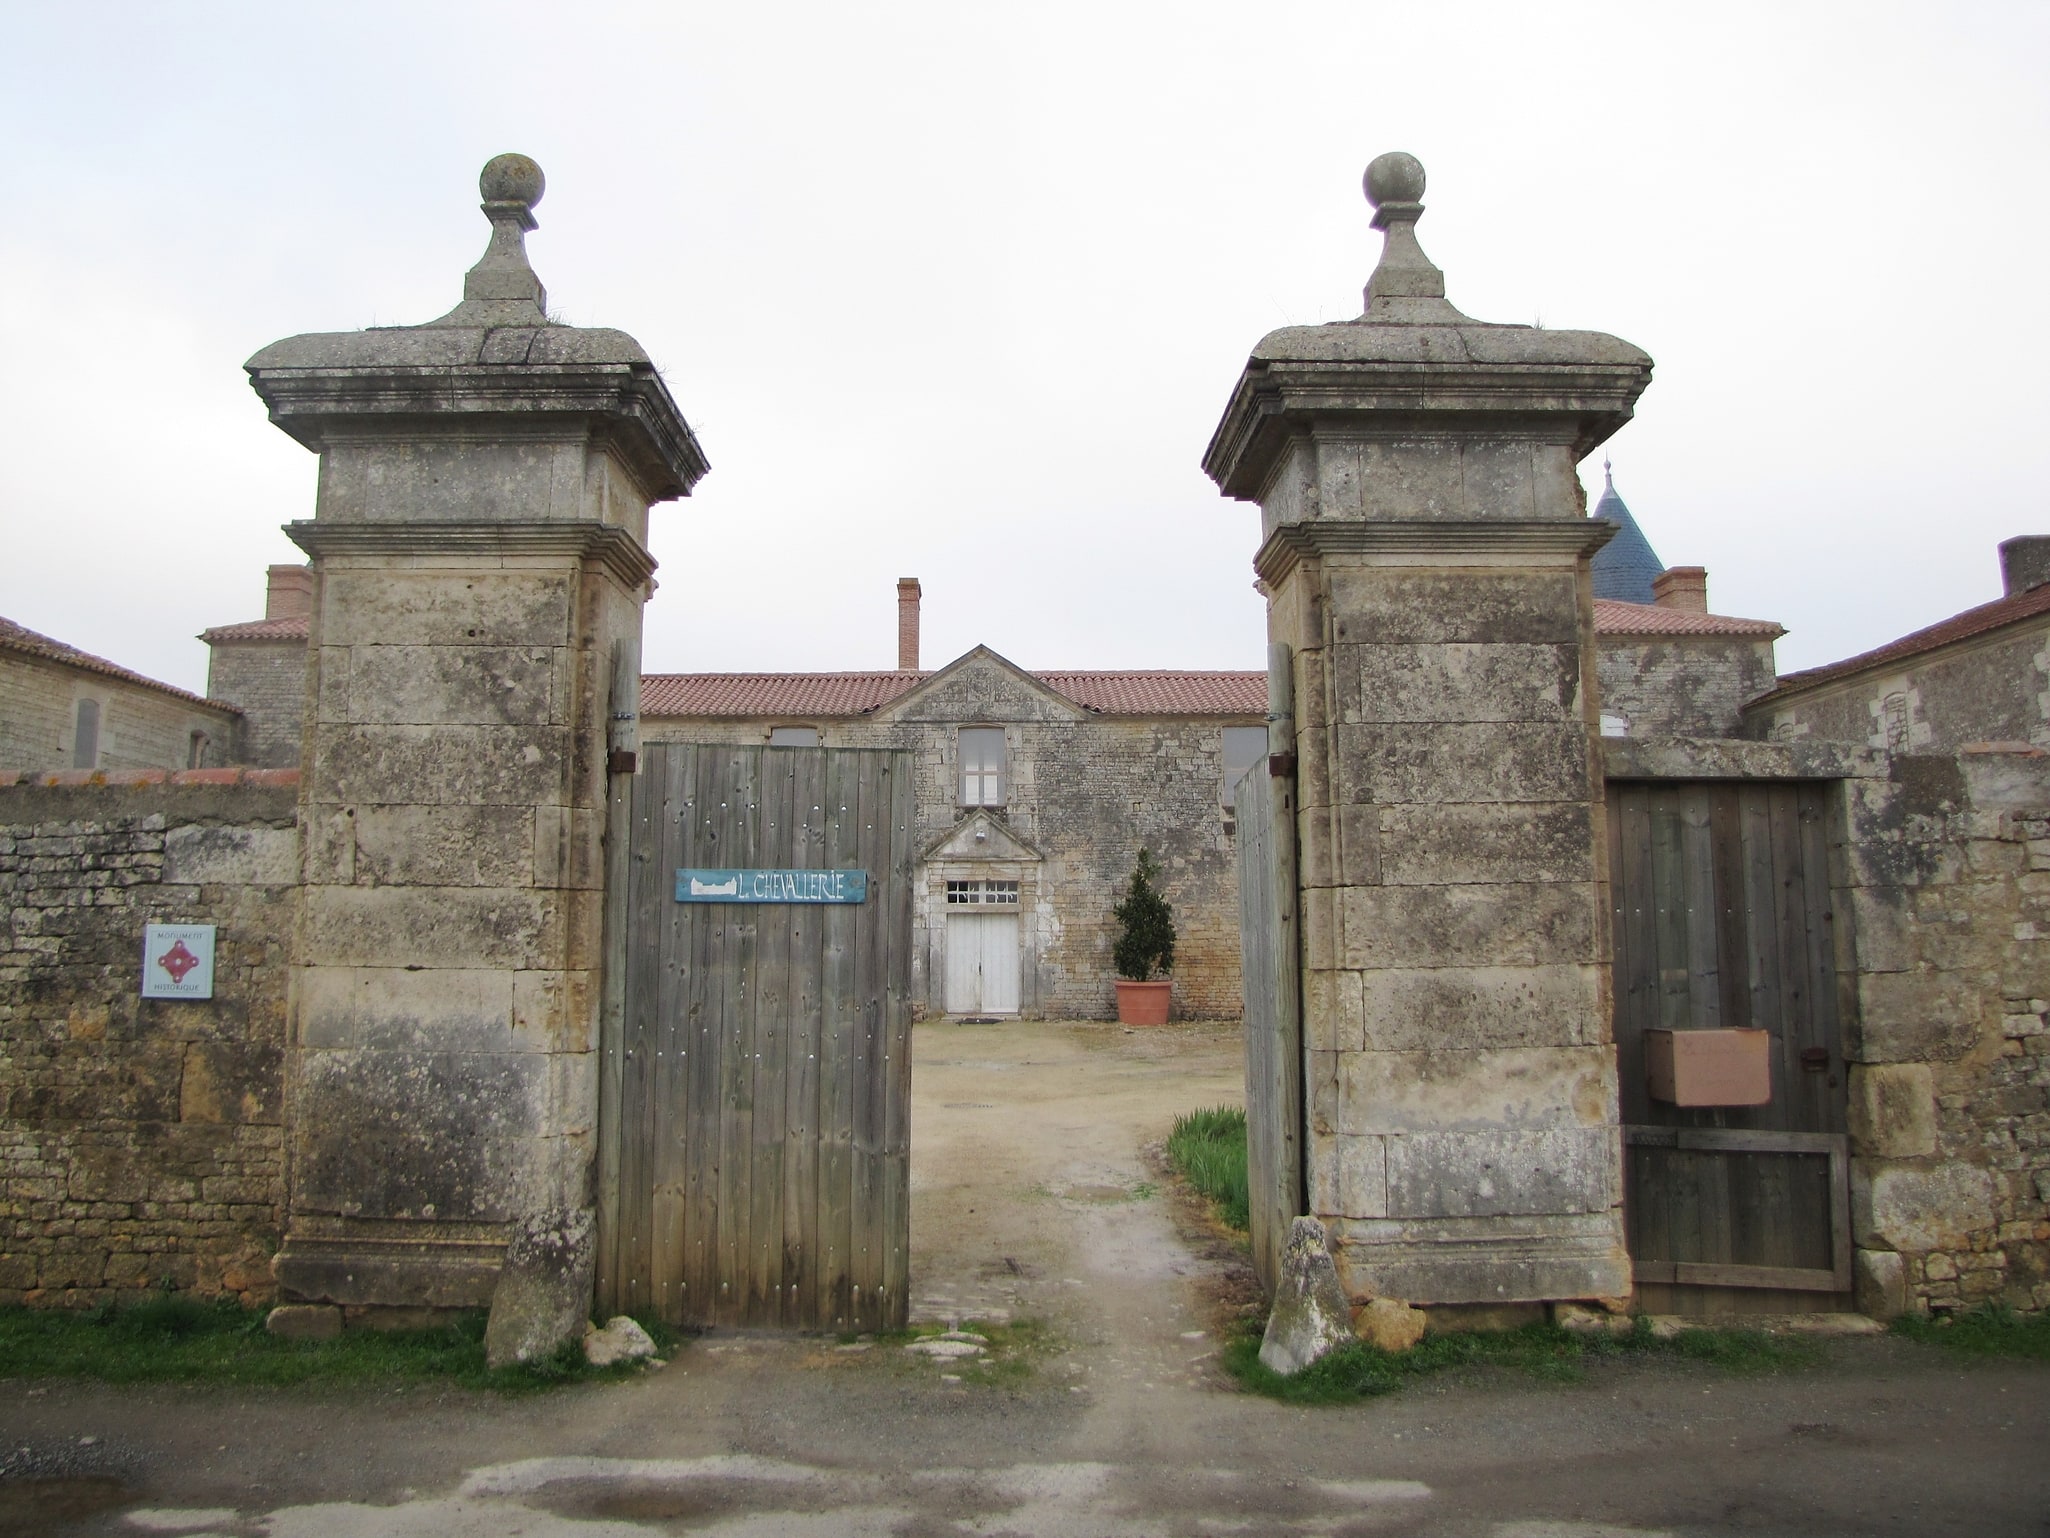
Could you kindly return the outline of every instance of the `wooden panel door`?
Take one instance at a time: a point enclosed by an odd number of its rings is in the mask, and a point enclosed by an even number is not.
[[[1835,925],[1824,833],[1828,788],[1814,783],[1611,783],[1608,802],[1614,933],[1614,1014],[1626,1163],[1626,1222],[1642,1307],[1670,1312],[1763,1311],[1850,1307],[1846,1078],[1839,1017]],[[1758,1028],[1771,1033],[1772,1100],[1755,1107],[1682,1108],[1653,1099],[1645,1085],[1645,1031]]]
[[[945,937],[946,1011],[956,1015],[1016,1014],[1019,1007],[1018,917],[1016,913],[951,912],[947,915]]]
[[[624,1023],[604,1041],[601,1136],[607,1140],[597,1288],[604,1311],[647,1311],[674,1324],[871,1330],[903,1325],[908,1314],[909,1007],[913,772],[907,752],[656,744],[643,749],[633,782]],[[860,904],[677,902],[677,869],[865,870],[868,894]]]

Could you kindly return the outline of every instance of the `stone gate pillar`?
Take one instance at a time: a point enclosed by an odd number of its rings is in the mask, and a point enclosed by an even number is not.
[[[1590,556],[1611,530],[1587,519],[1576,463],[1626,422],[1651,373],[1647,355],[1610,335],[1478,323],[1457,311],[1415,237],[1425,174],[1413,157],[1390,153],[1369,167],[1365,188],[1385,244],[1358,321],[1275,331],[1256,346],[1206,453],[1205,468],[1225,494],[1261,504],[1263,541],[1255,564],[1269,595],[1269,639],[1294,649],[1309,1208],[1324,1221],[1351,1292],[1429,1305],[1614,1297],[1631,1289],[1621,1223],[1620,1143],[1611,1020]]]
[[[301,797],[305,891],[291,996],[289,1218],[275,1271],[286,1299],[360,1309],[492,1304],[495,1354],[551,1345],[588,1310],[609,705],[615,655],[636,656],[653,561],[646,548],[649,504],[686,495],[708,466],[648,355],[626,333],[552,323],[523,246],[544,181],[534,161],[507,154],[486,166],[481,184],[492,236],[454,311],[424,325],[294,337],[261,350],[246,366],[275,423],[321,457],[316,516],[287,530],[313,560],[314,588]]]

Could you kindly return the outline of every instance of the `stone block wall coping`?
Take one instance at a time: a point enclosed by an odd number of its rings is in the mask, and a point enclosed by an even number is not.
[[[1339,520],[1287,524],[1277,529],[1254,558],[1257,576],[1271,586],[1280,583],[1301,561],[1335,555],[1467,557],[1484,554],[1512,554],[1527,560],[1548,556],[1569,559],[1592,555],[1613,537],[1618,527],[1604,520],[1521,520],[1481,523],[1420,520]]]
[[[1710,780],[1733,779],[1775,781],[1886,779],[1889,774],[1887,754],[1856,744],[1816,741],[1769,743],[1737,739],[1675,737],[1671,738],[1604,738],[1601,742],[1606,778],[1617,780]]]
[[[300,519],[285,526],[285,533],[309,555],[324,557],[419,555],[446,557],[543,556],[596,561],[628,589],[637,589],[655,573],[656,561],[632,534],[613,526],[570,520],[514,524],[435,523],[427,524],[333,524]]]
[[[177,770],[161,769],[34,771],[0,769],[0,790],[19,787],[136,789],[161,786],[190,787],[270,787],[297,788],[301,774],[298,768],[271,769],[236,767]]]

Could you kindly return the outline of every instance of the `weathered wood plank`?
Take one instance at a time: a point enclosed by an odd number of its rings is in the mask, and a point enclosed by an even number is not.
[[[662,1309],[652,1290],[653,1221],[652,1132],[652,1086],[661,914],[652,893],[654,868],[660,864],[662,785],[656,774],[636,776],[633,793],[633,837],[636,855],[629,873],[630,958],[621,1047],[621,1077],[618,1163],[620,1170],[619,1220],[614,1247],[616,1278],[613,1295],[620,1310]]]
[[[1709,786],[1686,786],[1676,796],[1680,827],[1685,934],[1688,971],[1688,1023],[1693,1028],[1712,1029],[1723,1026],[1717,937],[1719,904],[1715,886],[1712,816]]]
[[[820,1167],[818,1308],[829,1329],[844,1330],[852,1327],[852,1277],[849,1252],[852,1240],[854,1049],[856,1023],[855,970],[859,908],[834,906],[821,915],[824,939],[822,1008],[823,1038],[820,1060]],[[835,869],[857,864],[859,804],[858,761],[845,754],[829,756],[826,766],[826,834],[829,864]]]
[[[653,1026],[645,1049],[650,1056],[639,1122],[649,1185],[649,1282],[653,1306],[661,1318],[681,1324],[688,1312],[686,1284],[691,1168],[669,1108],[678,1103],[687,1071],[689,991],[692,983],[692,934],[669,900],[667,873],[678,842],[680,809],[690,796],[691,768],[687,758],[664,756],[659,773],[650,775],[660,789],[649,834],[651,858],[641,876],[651,933]]]
[[[704,1327],[716,1323],[719,1283],[721,1081],[726,1044],[724,1012],[729,989],[729,970],[725,962],[726,911],[716,905],[702,908],[673,903],[691,936],[692,973],[685,1018],[687,1051],[682,1105],[671,1104],[684,1123],[679,1130],[688,1172],[684,1265],[688,1322]],[[728,777],[724,749],[694,746],[687,750],[688,804],[681,824],[689,831],[679,850],[679,864],[706,864],[714,855],[723,860],[730,831],[723,819]]]
[[[884,1214],[881,1166],[884,1151],[886,1094],[882,1009],[884,947],[874,898],[856,911],[856,1009],[852,1067],[852,1175],[850,1268],[855,1328],[869,1330],[880,1328]],[[871,871],[887,861],[888,798],[881,755],[863,754],[857,773],[857,866]]]
[[[1642,1261],[1635,1264],[1639,1282],[1831,1292],[1839,1290],[1834,1271],[1736,1265],[1719,1263]]]
[[[883,1265],[881,1321],[884,1328],[902,1328],[909,1320],[910,1215],[909,1166],[911,1115],[911,943],[913,910],[912,871],[916,829],[915,781],[911,758],[899,755],[886,762],[888,822],[885,842],[889,869],[883,886],[888,902],[878,910],[884,925],[884,1054],[886,1093],[884,1140]]]
[[[819,1054],[822,1048],[823,914],[809,908],[794,912],[791,942],[790,1025],[784,1091],[782,1237],[786,1322],[798,1328],[819,1329],[828,1323],[820,1314],[817,1291],[819,1188]],[[793,830],[791,864],[795,868],[827,868],[824,812],[825,758],[817,752],[792,753],[792,804],[798,820]]]
[[[752,1052],[751,1141],[747,1188],[750,1212],[745,1317],[755,1327],[783,1325],[783,1167],[791,949],[798,908],[786,905],[753,906],[757,924]],[[763,868],[793,869],[794,773],[790,750],[763,750],[758,767],[755,859]]]

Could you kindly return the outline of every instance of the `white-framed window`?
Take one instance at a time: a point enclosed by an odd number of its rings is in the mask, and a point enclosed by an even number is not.
[[[946,884],[946,903],[949,908],[970,907],[1017,907],[1019,903],[1019,883],[1014,880],[950,880]]]
[[[91,769],[97,767],[101,726],[101,705],[99,700],[89,697],[77,699],[74,722],[73,769]]]
[[[961,804],[965,806],[1005,806],[1005,734],[1002,728],[959,728],[957,739],[961,776]]]
[[[794,725],[772,727],[769,732],[768,747],[819,747],[819,730],[816,726]]]
[[[1235,785],[1247,770],[1269,756],[1269,735],[1266,726],[1226,726],[1222,732],[1222,769],[1221,804],[1227,808],[1235,807]]]

